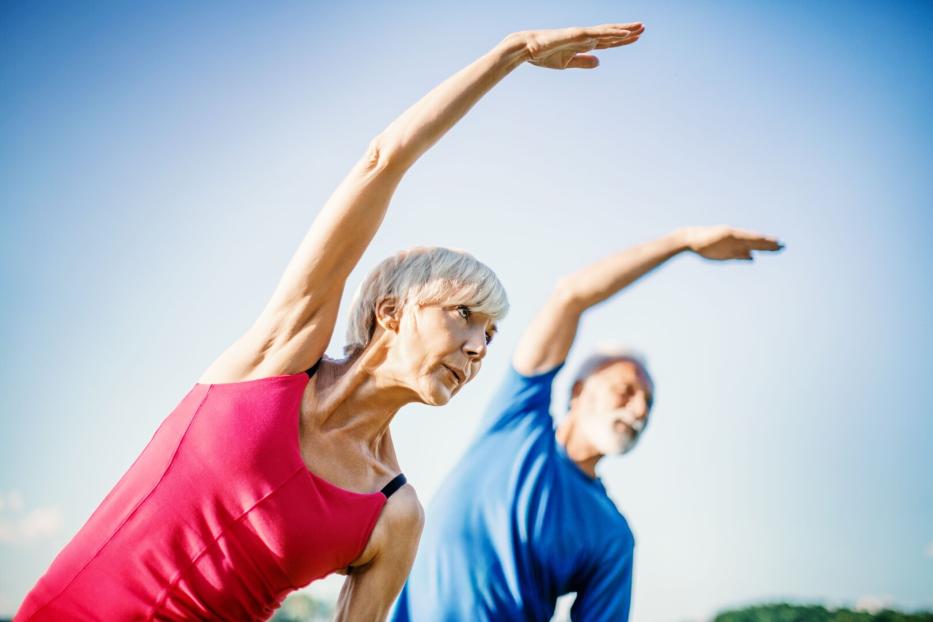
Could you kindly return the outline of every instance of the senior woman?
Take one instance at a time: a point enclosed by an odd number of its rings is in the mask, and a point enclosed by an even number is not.
[[[322,358],[332,334],[345,281],[378,229],[395,188],[408,168],[500,80],[525,61],[548,68],[594,68],[598,61],[585,52],[633,43],[643,31],[639,23],[515,33],[425,96],[378,135],[318,214],[257,322],[214,362],[157,431],[146,448],[25,599],[16,620],[267,619],[288,593],[334,571],[348,574],[339,599],[339,620],[384,620],[412,565],[424,517],[415,493],[400,474],[388,425],[402,405],[413,402],[442,406],[478,373],[496,324],[508,307],[505,293],[492,271],[466,253],[436,248],[407,250],[382,262],[364,282],[351,310],[346,359],[333,361]]]

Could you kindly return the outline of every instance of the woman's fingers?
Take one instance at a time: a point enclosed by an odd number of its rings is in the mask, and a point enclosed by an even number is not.
[[[594,56],[586,54],[578,54],[570,60],[566,68],[572,68],[591,69],[596,67],[600,64],[598,58]]]
[[[566,43],[582,43],[600,47],[612,47],[620,44],[624,41],[636,38],[644,32],[644,26],[640,23],[633,23],[629,24],[608,24],[599,26],[582,28],[568,28],[558,31],[554,31],[558,39]]]
[[[635,35],[630,37],[619,39],[601,40],[597,42],[595,49],[606,49],[628,45],[635,42],[639,39],[640,35]]]
[[[584,28],[588,36],[619,36],[620,32],[624,36],[630,33],[639,34],[644,30],[644,25],[640,22],[634,22],[623,24],[606,24]]]
[[[576,27],[543,31],[529,31],[527,35],[532,64],[556,69],[573,68],[592,69],[599,65],[598,58],[586,53],[594,49],[604,49],[618,47],[634,43],[645,29],[640,22],[626,24],[608,24],[584,28]]]

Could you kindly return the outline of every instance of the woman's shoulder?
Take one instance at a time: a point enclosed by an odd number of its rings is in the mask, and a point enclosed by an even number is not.
[[[377,557],[391,560],[395,563],[413,556],[421,536],[425,519],[424,510],[413,487],[406,483],[389,497],[370,536],[366,548],[353,566],[366,566]]]
[[[390,514],[393,520],[403,524],[410,525],[424,523],[424,510],[416,491],[410,484],[406,483],[396,492],[391,497],[386,504],[386,512]]]
[[[383,510],[382,522],[385,530],[391,540],[406,541],[417,543],[420,538],[425,520],[425,512],[415,490],[411,485],[406,483],[388,499]]]

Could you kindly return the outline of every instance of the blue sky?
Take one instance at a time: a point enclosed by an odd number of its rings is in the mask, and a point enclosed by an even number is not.
[[[748,265],[718,265],[683,256],[586,316],[571,363],[602,342],[624,342],[646,351],[659,387],[652,428],[635,453],[606,463],[601,475],[638,537],[634,620],[699,620],[725,605],[781,598],[852,605],[868,596],[908,608],[933,607],[933,393],[933,338],[929,310],[933,304],[933,118],[933,6],[926,2],[611,3],[546,1],[531,3],[198,3],[121,4],[7,3],[0,9],[0,280],[4,375],[0,381],[0,615],[11,612],[54,555],[87,517],[202,371],[254,319],[315,212],[372,136],[419,96],[513,30],[639,19],[648,29],[637,45],[602,53],[602,67],[593,72],[551,72],[524,66],[508,78],[412,170],[400,188],[384,226],[349,283],[347,298],[376,260],[416,243],[467,248],[498,271],[514,306],[477,380],[446,408],[407,407],[393,425],[401,463],[426,504],[464,447],[519,335],[557,277],[615,250],[685,225],[728,223],[780,236],[788,249]],[[339,354],[345,323],[340,321],[330,352]]]

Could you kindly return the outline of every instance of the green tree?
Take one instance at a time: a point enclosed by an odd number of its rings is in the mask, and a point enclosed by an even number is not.
[[[271,618],[271,622],[321,622],[333,620],[335,612],[334,605],[330,602],[315,598],[305,593],[298,593],[290,595],[285,601],[282,606]]]
[[[854,611],[846,608],[830,609],[820,605],[795,605],[784,603],[776,603],[754,606],[722,612],[714,618],[714,622],[933,622],[933,612],[921,612],[909,613],[892,610],[885,610],[874,613],[862,611]]]

